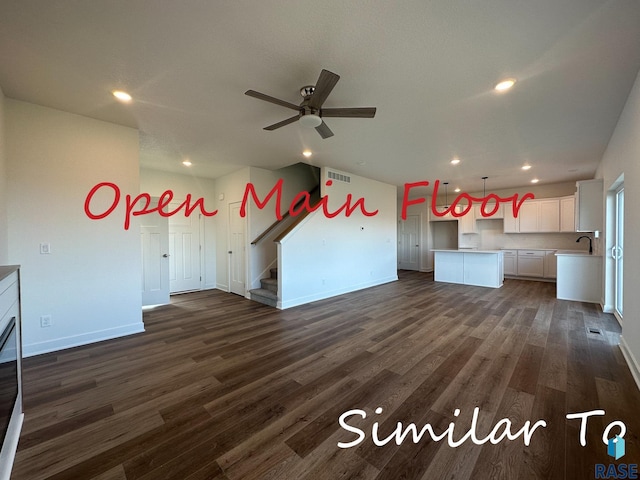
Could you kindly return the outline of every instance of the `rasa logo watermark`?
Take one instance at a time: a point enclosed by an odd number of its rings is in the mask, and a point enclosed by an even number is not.
[[[595,464],[595,479],[638,479],[638,464],[618,463],[620,464]],[[610,438],[603,437],[603,441],[606,441],[607,451],[608,455],[616,460],[618,460],[624,456],[626,448],[623,430],[620,435],[617,434]]]

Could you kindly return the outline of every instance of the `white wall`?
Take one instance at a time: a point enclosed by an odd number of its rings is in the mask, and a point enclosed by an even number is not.
[[[248,213],[248,242],[249,279],[247,283],[248,289],[260,288],[260,278],[268,277],[268,270],[277,266],[277,248],[273,241],[279,232],[294,219],[289,220],[283,219],[282,227],[275,230],[255,245],[249,244],[274,223],[277,219],[275,212],[276,199],[275,195],[263,209],[259,209],[250,198]],[[281,214],[287,211],[293,198],[301,191],[310,192],[318,183],[318,179],[308,165],[297,164],[274,171],[253,167],[250,168],[250,180],[254,187],[259,198],[262,202],[279,180],[283,180],[281,207]]]
[[[8,264],[8,238],[7,207],[7,198],[6,191],[7,185],[6,178],[5,155],[6,147],[5,143],[4,112],[4,96],[0,87],[0,265]]]
[[[344,203],[348,192],[353,195],[352,204],[361,197],[365,198],[365,205],[368,211],[380,210],[374,217],[363,216],[358,208],[348,219],[343,213],[333,218],[326,218],[321,211],[317,211],[304,219],[279,245],[279,268],[281,304],[282,309],[392,281],[397,280],[397,202],[395,186],[341,172],[351,177],[351,183],[334,182],[331,187],[324,187],[327,179],[327,168],[322,168],[322,195],[329,195],[329,211],[335,211]]]
[[[149,169],[140,168],[140,191],[149,193],[153,197],[159,196],[167,190],[173,191],[175,201],[181,203],[185,199],[187,194],[191,194],[193,201],[203,197],[206,211],[212,211],[219,207],[215,188],[215,180],[211,179],[196,177],[192,175],[184,175]],[[216,249],[215,226],[215,217],[202,216],[202,225],[205,232],[201,232],[204,242],[202,246],[203,263],[204,269],[202,273],[203,281],[203,287],[207,289],[216,287]],[[199,214],[199,209],[195,209],[193,215]]]
[[[624,240],[625,244],[624,263],[624,290],[623,294],[624,304],[624,322],[622,332],[621,346],[640,388],[640,368],[638,362],[640,358],[640,298],[637,294],[637,287],[640,283],[640,251],[637,247],[637,240],[640,236],[640,223],[638,219],[637,207],[640,203],[640,134],[640,74],[633,87],[621,116],[604,155],[597,173],[597,178],[603,178],[605,193],[620,176],[624,174],[625,196],[625,225]],[[609,246],[612,233],[610,230],[605,230],[605,245]],[[610,257],[605,257],[605,271],[611,261]]]
[[[237,202],[241,202],[246,186],[250,179],[248,166],[237,171],[219,178],[215,180],[215,189],[218,199],[213,208],[217,208],[220,212],[214,217],[215,221],[216,255],[216,286],[217,288],[228,292],[230,288],[229,283],[229,257],[228,253],[229,247],[229,204]],[[250,241],[247,234],[247,239],[245,243],[247,249]]]
[[[22,266],[22,313],[24,352],[27,356],[143,331],[141,308],[141,254],[138,222],[134,220],[128,232],[123,229],[124,211],[122,204],[107,218],[93,221],[85,215],[83,206],[87,194],[94,185],[106,181],[117,183],[123,195],[139,193],[138,152],[138,134],[137,130],[10,99],[5,99],[6,172],[8,180],[8,261]],[[52,327],[40,328],[41,315],[52,315]],[[51,255],[41,255],[39,246],[42,242],[51,244]],[[95,207],[108,205],[107,195],[97,197]]]

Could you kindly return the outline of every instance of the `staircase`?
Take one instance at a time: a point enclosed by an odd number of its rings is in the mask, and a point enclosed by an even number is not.
[[[253,300],[273,307],[277,307],[278,295],[278,273],[277,268],[272,268],[270,271],[270,278],[264,278],[260,280],[261,288],[255,289],[249,291],[251,300]]]

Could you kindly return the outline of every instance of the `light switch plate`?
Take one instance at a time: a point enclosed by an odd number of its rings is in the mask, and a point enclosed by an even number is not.
[[[50,243],[40,243],[40,254],[51,254],[51,247]]]

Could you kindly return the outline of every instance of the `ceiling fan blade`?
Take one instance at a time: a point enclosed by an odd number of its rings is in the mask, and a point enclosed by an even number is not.
[[[316,83],[314,93],[313,93],[309,102],[309,106],[316,109],[319,109],[333,89],[340,78],[340,76],[327,70],[323,69]]]
[[[271,131],[287,125],[292,123],[298,120],[300,115],[296,115],[280,122],[271,125],[263,128],[265,129],[263,130],[267,130]]]
[[[272,103],[289,108],[295,110],[299,110],[300,108],[299,106],[267,95],[253,90],[249,90],[244,93],[247,95],[259,99]]]
[[[321,110],[321,117],[334,117],[357,118],[374,118],[376,111],[376,107],[359,107],[357,108],[329,108]]]
[[[317,127],[315,127],[317,132],[320,134],[323,139],[329,138],[330,137],[334,135],[333,133],[326,124],[326,123],[322,122],[322,124]]]

